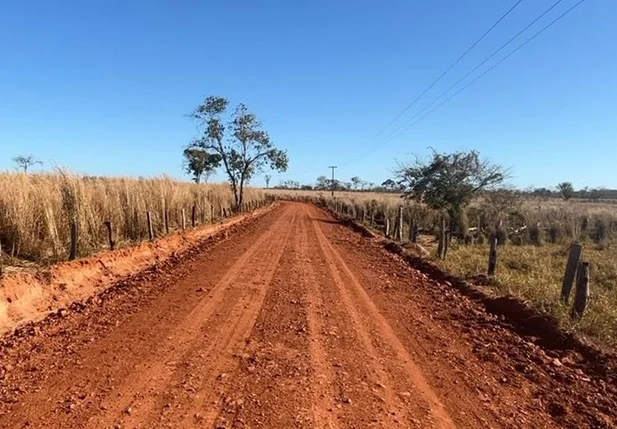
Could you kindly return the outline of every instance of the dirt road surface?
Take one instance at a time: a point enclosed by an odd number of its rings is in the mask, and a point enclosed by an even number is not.
[[[284,202],[272,211],[206,243],[198,252],[117,287],[87,303],[71,307],[52,320],[34,325],[3,341],[0,365],[0,428],[492,428],[615,427],[615,390],[613,384],[586,372],[579,356],[540,348],[532,338],[519,337],[506,324],[448,286],[435,283],[372,241],[350,230],[314,206]]]

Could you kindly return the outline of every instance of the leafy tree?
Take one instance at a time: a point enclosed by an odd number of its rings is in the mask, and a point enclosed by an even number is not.
[[[210,153],[198,146],[190,145],[183,152],[185,172],[192,176],[194,182],[199,184],[203,176],[206,182],[215,170],[220,166],[222,158],[219,154],[214,153]]]
[[[284,181],[280,181],[279,185],[278,186],[279,189],[300,189],[301,185],[298,181],[290,180],[286,180]]]
[[[455,229],[455,222],[462,217],[465,208],[477,194],[484,190],[490,189],[502,183],[507,178],[507,173],[501,166],[493,164],[486,160],[481,159],[478,151],[458,152],[448,154],[432,153],[432,157],[427,163],[417,158],[413,163],[401,164],[396,172],[396,177],[399,183],[404,186],[404,197],[425,203],[429,207],[433,209],[447,212],[451,221],[451,230]]]
[[[268,190],[269,186],[271,179],[271,175],[267,174],[264,177],[264,179],[266,183],[266,187]]]
[[[569,200],[573,197],[575,192],[572,183],[568,182],[562,182],[557,185],[557,189],[560,194],[564,200],[568,201]]]
[[[231,114],[228,110],[229,102],[225,97],[210,96],[194,110],[191,116],[201,122],[204,127],[204,136],[197,141],[197,145],[204,150],[220,155],[224,168],[234,195],[236,209],[240,208],[243,202],[245,187],[255,175],[259,173],[266,167],[282,172],[286,171],[288,166],[288,157],[286,151],[276,148],[274,144],[256,116],[248,110],[244,104],[239,104]]]
[[[329,180],[326,176],[322,175],[317,178],[316,184],[315,188],[319,190],[326,190],[330,189],[331,185],[330,184],[331,180]]]
[[[360,177],[356,176],[355,176],[350,179],[351,181],[352,187],[356,190],[358,190],[360,187],[362,183],[362,179]]]
[[[27,173],[28,169],[36,165],[43,165],[43,163],[37,159],[32,155],[25,156],[21,155],[12,158],[13,162],[16,164],[16,168],[24,171],[22,172]]]
[[[394,190],[397,188],[397,184],[394,180],[390,179],[387,179],[380,185],[384,188],[388,190]]]

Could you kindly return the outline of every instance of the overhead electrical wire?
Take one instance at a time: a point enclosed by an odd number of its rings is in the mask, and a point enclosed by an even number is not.
[[[502,45],[488,56],[479,64],[473,69],[434,99],[426,106],[409,119],[399,128],[391,133],[388,137],[390,137],[423,113],[440,99],[446,95],[483,66],[500,52],[508,46],[526,31],[560,4],[564,0],[558,0],[554,3],[540,15]]]
[[[508,16],[518,7],[523,0],[518,0],[500,17],[472,44],[443,72],[409,104],[395,117],[372,138],[377,139],[382,134],[416,104],[427,93],[438,83],[457,65],[483,40]],[[301,172],[301,174],[306,174],[322,170],[312,170]]]
[[[411,122],[423,113],[467,78],[493,58],[531,27],[561,3],[564,0],[558,0],[546,10],[522,29],[499,48],[492,53],[470,72],[434,99],[431,102],[394,131],[389,134],[384,143],[389,141],[398,136],[403,132],[415,125],[441,107],[499,65],[511,56],[551,27],[585,1],[581,0],[568,9],[515,49],[484,72],[464,86],[464,87],[440,103],[434,108],[414,122]],[[359,158],[343,165],[342,167],[350,165],[367,155],[380,141],[371,145],[366,153]]]
[[[465,90],[501,64],[525,46],[531,42],[566,16],[583,3],[586,0],[580,0],[556,18],[516,48],[483,72],[449,97],[445,99],[439,104],[431,110],[407,127],[403,128],[397,136],[401,133],[416,125],[418,123],[437,110],[445,104]]]
[[[484,39],[509,15],[510,15],[523,0],[519,0],[494,23],[466,50],[443,72],[409,104],[395,117],[383,128],[378,132],[375,138],[379,137],[384,132],[411,108],[444,77],[457,65]]]

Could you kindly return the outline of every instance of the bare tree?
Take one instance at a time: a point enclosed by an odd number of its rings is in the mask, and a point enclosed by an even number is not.
[[[266,189],[269,189],[269,185],[271,180],[271,175],[267,174],[264,177],[264,179],[266,183]]]
[[[36,165],[43,165],[43,162],[37,159],[32,155],[25,156],[21,155],[11,158],[15,164],[17,169],[21,170],[25,173],[28,173],[28,169]]]

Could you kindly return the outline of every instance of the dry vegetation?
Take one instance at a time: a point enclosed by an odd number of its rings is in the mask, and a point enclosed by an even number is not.
[[[497,282],[492,286],[498,294],[511,294],[530,301],[545,311],[557,317],[564,327],[582,332],[613,346],[617,345],[617,205],[610,202],[597,203],[588,201],[531,198],[508,200],[486,197],[472,202],[463,221],[470,230],[467,236],[469,245],[463,240],[454,240],[445,261],[435,260],[453,274],[472,279],[487,272],[489,247],[487,238],[495,233],[496,220],[502,220],[504,232],[499,252]],[[383,230],[383,212],[390,218],[393,225],[398,206],[404,204],[405,227],[403,237],[408,238],[408,226],[413,217],[418,221],[421,233],[420,242],[432,255],[436,254],[439,215],[421,205],[404,201],[396,194],[342,192],[336,194],[341,210],[360,219],[363,207],[367,215],[367,224],[373,212],[375,230]],[[583,259],[591,263],[591,301],[582,320],[574,323],[569,316],[569,306],[561,304],[559,299],[569,245],[576,240],[584,245]],[[307,191],[279,191],[278,195],[294,198],[310,198],[334,208],[335,204],[327,192]]]
[[[168,212],[171,229],[179,229],[181,210],[185,209],[189,219],[193,204],[196,208],[198,223],[212,222],[212,206],[215,218],[220,217],[221,208],[230,209],[234,199],[227,184],[195,184],[176,181],[168,177],[160,177],[149,179],[84,177],[60,170],[54,173],[31,174],[0,172],[0,241],[3,253],[10,258],[12,263],[28,261],[39,263],[48,263],[66,259],[69,247],[71,222],[75,219],[79,227],[79,255],[83,256],[104,248],[107,244],[105,221],[112,222],[119,246],[137,242],[147,237],[146,212],[151,212],[154,231],[157,236],[164,235],[164,212]],[[246,202],[263,198],[263,192],[249,188],[246,192]]]

